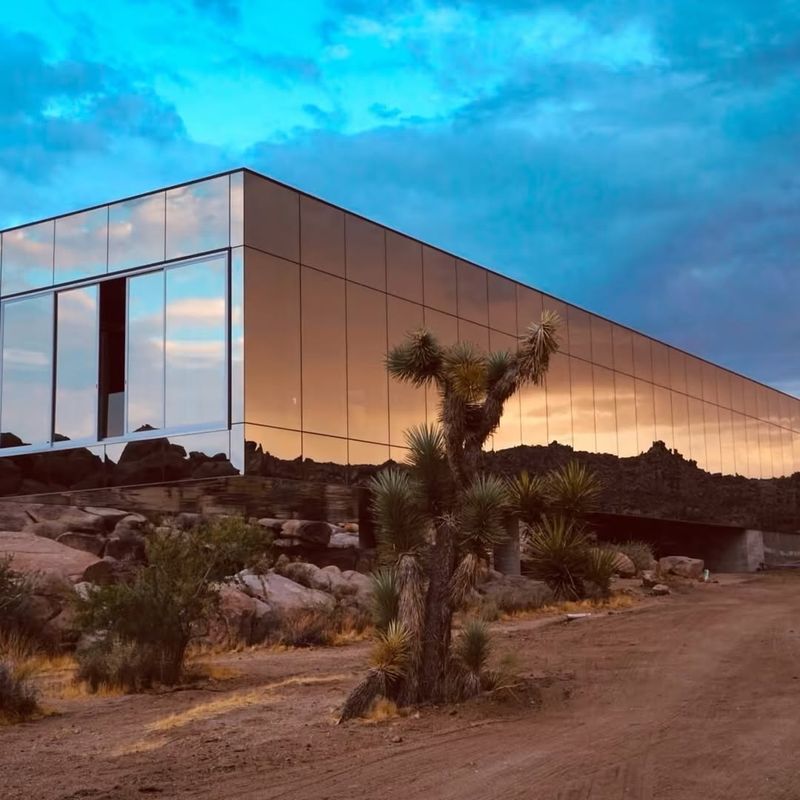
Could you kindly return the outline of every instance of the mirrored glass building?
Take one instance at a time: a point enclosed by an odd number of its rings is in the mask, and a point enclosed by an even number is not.
[[[496,450],[557,442],[585,452],[632,458],[660,440],[709,473],[771,479],[800,471],[800,401],[649,337],[252,172],[239,170],[1,232],[0,243],[0,495],[14,496],[252,474],[326,482],[354,480],[360,466],[404,459],[404,429],[437,416],[436,394],[389,381],[383,365],[385,352],[411,329],[426,325],[446,343],[467,339],[484,348],[514,350],[520,332],[546,308],[557,310],[564,322],[561,348],[542,387],[530,386],[511,400],[491,446]]]

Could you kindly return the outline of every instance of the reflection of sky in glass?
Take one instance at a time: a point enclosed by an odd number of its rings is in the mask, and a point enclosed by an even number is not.
[[[58,293],[56,373],[56,392],[55,433],[71,440],[95,438],[97,426],[98,331],[98,287],[96,285]]]
[[[50,220],[23,228],[5,232],[2,236],[2,294],[9,294],[52,285],[53,277],[54,221]]]
[[[54,283],[62,283],[106,273],[108,234],[108,208],[104,207],[56,219],[55,232],[55,256]]]
[[[51,399],[53,299],[51,294],[8,303],[3,306],[2,325],[3,331],[2,396],[0,412],[0,426],[3,432],[17,435],[24,443],[41,444],[50,440]]]
[[[166,275],[166,426],[175,427],[225,421],[227,416],[226,333],[226,265],[224,257],[167,270]]]
[[[165,248],[165,194],[162,192],[114,204],[109,207],[109,248],[108,267],[109,272],[132,267],[153,264],[163,260]]]
[[[167,228],[166,257],[170,259],[227,247],[229,242],[229,180],[227,175],[169,190],[167,194],[166,224]]]
[[[127,431],[134,432],[145,426],[163,428],[163,347],[164,275],[162,271],[129,278],[128,293],[128,317],[127,388]]]

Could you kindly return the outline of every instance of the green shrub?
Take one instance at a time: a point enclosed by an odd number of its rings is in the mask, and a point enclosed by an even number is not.
[[[599,547],[593,547],[588,549],[584,574],[585,579],[595,585],[603,597],[608,597],[611,592],[611,581],[616,570],[616,550]]]
[[[218,594],[215,584],[269,553],[271,540],[266,530],[235,518],[226,518],[203,524],[189,531],[170,530],[155,534],[147,539],[147,561],[126,583],[97,587],[76,603],[78,624],[94,643],[78,652],[79,673],[94,689],[101,684],[122,686],[130,690],[140,690],[156,683],[173,684],[181,679],[187,646],[218,605]]]
[[[0,663],[0,722],[13,723],[24,721],[36,715],[39,710],[36,691],[31,685],[27,675],[7,663]]]
[[[14,571],[11,566],[12,560],[10,556],[0,558],[0,633],[10,634],[15,633],[32,634],[32,623],[27,617],[25,610],[33,592],[33,583],[31,577]]]
[[[454,644],[454,658],[452,666],[451,691],[460,699],[471,697],[480,693],[486,681],[489,656],[491,651],[491,642],[488,627],[484,621],[477,619],[471,619],[465,623]]]
[[[526,544],[526,568],[533,577],[547,583],[557,598],[568,600],[581,599],[584,595],[584,582],[586,571],[589,542],[582,525],[578,522],[561,515],[544,515],[541,520],[532,530]]]
[[[648,542],[641,541],[630,540],[621,544],[609,544],[613,549],[626,555],[632,561],[638,572],[651,568],[652,563],[654,560],[654,552],[652,547]]]

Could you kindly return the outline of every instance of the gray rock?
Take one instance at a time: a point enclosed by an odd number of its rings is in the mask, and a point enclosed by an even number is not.
[[[79,508],[54,504],[36,504],[28,506],[28,511],[36,522],[51,521],[57,521],[66,525],[68,530],[83,532],[105,532],[105,522],[103,518],[97,515],[86,512]]]
[[[657,584],[651,588],[650,594],[654,596],[662,596],[669,595],[670,591],[669,587],[663,584]]]
[[[284,539],[280,538],[282,539],[277,539],[273,542],[273,546],[286,549],[295,547],[299,547],[304,543],[299,539]]]
[[[280,532],[284,523],[287,520],[271,518],[262,518],[257,520],[257,524],[275,532]]]
[[[232,585],[250,596],[262,601],[274,612],[283,612],[306,608],[319,607],[332,610],[335,604],[333,597],[325,592],[304,586],[284,576],[279,575],[271,571],[262,575],[256,575],[247,569],[236,575]]]
[[[332,534],[328,546],[332,548],[348,549],[349,548],[357,549],[359,546],[359,538],[358,534],[355,534],[343,532],[337,532]]]
[[[123,529],[122,534],[118,534],[115,528],[115,532],[107,539],[105,547],[104,555],[118,560],[143,561],[145,557],[145,542],[144,537],[134,531]]]
[[[129,515],[129,512],[118,509],[98,507],[87,506],[83,510],[88,513],[101,517],[107,530],[113,529],[117,522]]]
[[[553,591],[543,582],[530,579],[523,576],[516,576],[504,575],[499,579],[495,579],[479,584],[475,590],[486,598],[494,601],[501,610],[506,611],[526,610],[540,607],[549,603],[553,602]]]
[[[5,502],[7,503],[0,503],[0,530],[5,531],[22,531],[27,524],[31,523],[32,519],[25,511],[24,507],[18,504]]]
[[[655,570],[643,570],[641,574],[642,587],[647,588],[652,588],[656,586],[659,582]]]
[[[305,542],[327,546],[331,537],[331,526],[326,522],[318,521],[296,520],[286,520],[282,525],[279,536],[285,539],[298,539]]]
[[[98,585],[109,585],[119,582],[120,578],[127,573],[124,566],[116,559],[106,555],[104,558],[97,561],[87,567],[83,572],[81,579],[82,582],[87,582]]]
[[[69,532],[69,527],[65,522],[58,520],[45,520],[37,522],[30,521],[24,528],[24,530],[46,538],[56,540],[62,535]]]
[[[0,532],[0,557],[7,555],[12,556],[12,567],[16,570],[24,573],[41,572],[54,573],[73,582],[81,580],[85,570],[98,562],[97,558],[89,553],[69,547],[52,540],[37,536],[29,532],[22,531],[18,532]]]
[[[104,537],[93,534],[69,531],[60,535],[56,541],[69,547],[87,552],[99,557],[102,555],[105,544]]]
[[[73,588],[75,592],[81,599],[86,600],[89,596],[94,586],[95,585],[91,583],[86,581],[82,581],[75,584]]]
[[[667,556],[659,560],[659,570],[662,575],[672,574],[680,577],[697,580],[702,576],[704,569],[704,560],[681,556]]]
[[[180,512],[175,518],[175,525],[182,530],[190,530],[200,525],[203,520],[203,515],[198,513],[186,512]]]
[[[219,604],[217,612],[210,622],[206,639],[213,644],[232,646],[238,643],[250,645],[263,641],[272,626],[262,622],[270,613],[269,607],[263,602],[231,586],[224,585],[219,588]]]

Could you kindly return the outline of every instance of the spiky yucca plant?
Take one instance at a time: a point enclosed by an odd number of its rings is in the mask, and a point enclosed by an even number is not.
[[[595,473],[584,464],[575,461],[571,461],[566,464],[548,473],[546,480],[546,488],[545,492],[549,507],[566,515],[577,518],[587,514],[595,508],[601,492],[601,484]]]
[[[457,691],[463,697],[469,697],[478,694],[481,690],[485,675],[491,650],[490,636],[487,624],[483,621],[476,619],[467,621],[456,641],[455,650],[457,668],[456,675]]]
[[[375,627],[380,631],[386,631],[391,623],[397,618],[398,606],[398,593],[396,577],[393,568],[381,568],[372,574],[372,614]]]
[[[583,596],[588,546],[588,541],[581,523],[561,515],[544,515],[532,530],[527,545],[528,568],[532,576],[547,583],[557,598],[568,600],[577,600]]]
[[[617,551],[608,548],[590,547],[587,553],[585,564],[585,579],[595,585],[604,598],[611,594],[611,581],[616,569]]]
[[[402,623],[394,620],[385,631],[378,631],[370,660],[370,669],[367,674],[350,694],[343,708],[338,721],[340,723],[356,717],[363,716],[370,708],[377,698],[391,696],[407,674],[411,634]]]
[[[548,483],[546,478],[540,475],[532,475],[525,470],[518,475],[507,480],[507,492],[510,506],[513,511],[526,526],[532,526],[539,518],[546,508],[548,503]]]

